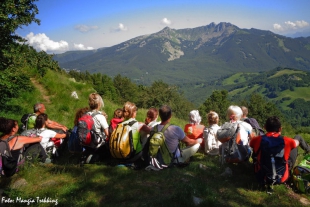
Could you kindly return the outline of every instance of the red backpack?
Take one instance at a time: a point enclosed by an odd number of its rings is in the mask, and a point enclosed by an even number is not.
[[[83,115],[83,116],[79,118],[77,127],[79,128],[77,130],[78,136],[82,145],[93,147],[95,147],[102,141],[98,141],[99,136],[96,134],[95,130],[95,126],[94,119],[93,119],[96,115],[100,114],[99,112],[95,112],[90,115],[87,113]]]

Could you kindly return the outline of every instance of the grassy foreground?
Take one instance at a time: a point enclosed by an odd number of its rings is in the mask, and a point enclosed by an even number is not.
[[[229,164],[221,165],[218,156],[211,156],[197,153],[193,158],[188,166],[181,168],[175,167],[159,171],[134,170],[128,167],[118,166],[116,162],[106,160],[100,163],[81,166],[77,164],[77,156],[67,154],[57,163],[45,165],[35,164],[27,165],[17,174],[10,178],[1,178],[1,189],[4,189],[1,204],[9,199],[14,202],[3,206],[26,206],[28,201],[30,206],[75,206],[178,206],[300,206],[309,205],[309,196],[297,194],[284,185],[275,186],[272,196],[259,189],[253,173],[251,164]],[[232,170],[232,176],[221,176],[227,166]]]

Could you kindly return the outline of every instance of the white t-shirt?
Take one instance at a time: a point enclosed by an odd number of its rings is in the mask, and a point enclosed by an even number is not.
[[[42,139],[40,143],[45,150],[47,146],[50,141],[50,139],[55,137],[56,136],[56,132],[48,129],[42,128],[41,130],[40,128],[38,135],[43,137],[42,138]]]
[[[95,124],[95,128],[96,134],[97,134],[102,137],[102,133],[100,132],[104,132],[104,129],[107,129],[109,126],[106,119],[103,114],[99,111],[93,110],[95,111],[86,112],[90,115],[94,114],[92,113],[98,113],[96,112],[100,113],[98,114],[93,117]]]
[[[252,126],[246,122],[242,121],[238,121],[240,128],[240,132],[241,140],[243,144],[244,145],[248,145],[249,139],[249,135],[251,134],[252,130]]]

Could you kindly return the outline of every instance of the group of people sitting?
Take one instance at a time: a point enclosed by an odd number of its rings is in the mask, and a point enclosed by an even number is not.
[[[136,156],[133,162],[142,161],[146,162],[146,157],[142,156],[148,149],[148,141],[152,133],[155,129],[158,131],[164,130],[165,143],[169,151],[176,159],[177,163],[184,163],[199,150],[204,153],[210,155],[221,155],[221,150],[227,143],[220,142],[217,138],[217,132],[221,127],[219,124],[219,116],[215,111],[211,111],[206,115],[208,126],[201,125],[201,117],[198,110],[194,110],[189,113],[189,123],[182,128],[170,123],[173,113],[171,108],[167,105],[163,105],[158,109],[151,107],[147,112],[144,122],[140,122],[136,120],[136,115],[138,110],[135,104],[131,102],[126,102],[123,107],[115,110],[112,118],[108,124],[106,112],[102,111],[104,104],[102,97],[96,93],[91,93],[88,100],[89,106],[77,110],[75,115],[73,132],[77,132],[78,121],[86,113],[93,116],[95,132],[103,141],[96,148],[105,148],[114,129],[121,123],[125,124],[134,123],[131,127],[132,131],[132,136],[134,149]],[[229,123],[237,123],[239,127],[240,143],[247,147],[249,155],[253,154],[253,162],[258,163],[264,152],[261,148],[261,144],[262,140],[269,139],[273,140],[280,137],[284,139],[284,161],[286,162],[285,171],[281,178],[281,182],[285,182],[288,178],[290,169],[294,166],[297,156],[297,148],[299,144],[306,153],[310,152],[310,147],[301,136],[297,135],[294,139],[287,137],[281,135],[282,128],[281,123],[278,117],[272,116],[267,119],[264,127],[266,131],[265,135],[257,134],[253,128],[248,122],[247,113],[247,108],[233,105],[227,109],[227,118]],[[37,137],[19,136],[17,134],[19,128],[17,120],[0,117],[0,124],[1,140],[5,140],[10,139],[9,146],[13,156],[19,158],[21,149],[27,146],[35,146],[39,151],[38,155],[42,162],[51,162],[45,152],[49,142],[60,142],[67,137],[68,128],[63,125],[49,119],[45,111],[45,107],[43,103],[39,103],[34,105],[34,114],[29,117],[27,125],[28,129],[33,128],[37,130]],[[181,149],[178,147],[180,142],[187,146]],[[259,172],[260,165],[255,165],[255,171]],[[81,146],[85,148],[83,154],[88,151],[87,147]],[[160,121],[156,120],[160,117]]]

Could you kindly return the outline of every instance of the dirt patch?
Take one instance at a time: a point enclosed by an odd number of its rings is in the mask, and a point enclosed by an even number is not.
[[[50,97],[46,94],[48,94],[47,90],[35,79],[34,78],[30,78],[30,79],[33,84],[40,92],[44,101],[48,104],[51,102],[50,99]]]

